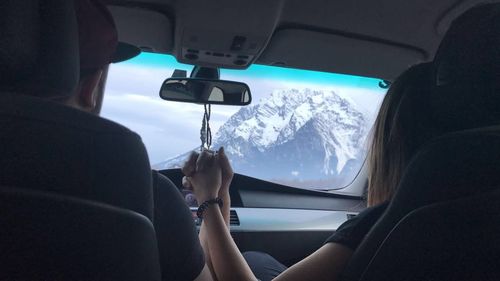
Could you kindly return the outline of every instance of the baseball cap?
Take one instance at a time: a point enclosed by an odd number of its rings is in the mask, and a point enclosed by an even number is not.
[[[80,70],[101,68],[110,63],[114,63],[127,60],[136,56],[141,52],[139,48],[130,44],[118,41],[118,36],[115,24],[112,15],[105,5],[99,0],[75,0],[75,7],[79,31],[80,65]]]

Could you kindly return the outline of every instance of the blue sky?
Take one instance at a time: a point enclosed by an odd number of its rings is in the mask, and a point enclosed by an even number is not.
[[[143,139],[149,154],[151,163],[154,164],[183,153],[200,145],[199,134],[204,107],[194,104],[178,103],[165,101],[159,98],[159,90],[164,80],[172,75],[174,69],[181,69],[190,71],[193,66],[177,63],[173,56],[144,53],[139,56],[127,62],[111,65],[103,105],[102,116],[122,124],[139,133]],[[317,90],[333,90],[338,94],[352,101],[361,109],[370,116],[374,117],[385,92],[378,87],[379,80],[375,79],[329,73],[257,65],[253,65],[248,70],[221,70],[221,79],[245,82],[249,85],[253,96],[253,103],[257,103],[275,90],[291,88],[309,88]],[[212,106],[212,125],[214,133],[240,107],[224,106]]]
[[[272,67],[261,65],[253,65],[244,71],[240,70],[222,69],[221,76],[243,76],[250,77],[257,79],[285,80],[306,83],[312,83],[327,86],[335,85],[340,86],[347,86],[360,88],[373,89],[378,87],[379,79],[373,79],[364,77],[338,74],[332,73],[277,67]],[[160,55],[151,53],[144,53],[126,63],[138,66],[145,66],[159,68],[165,68],[165,66],[172,66],[178,69],[187,70],[189,75],[192,65],[178,63],[173,56]]]

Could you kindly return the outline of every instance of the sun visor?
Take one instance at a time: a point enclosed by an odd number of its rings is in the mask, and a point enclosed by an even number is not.
[[[297,28],[286,28],[277,30],[265,50],[258,59],[257,63],[263,64],[331,72],[373,77],[392,80],[411,65],[428,59],[424,51],[407,46],[376,41],[352,36],[308,30]]]
[[[173,28],[171,20],[163,14],[153,11],[145,9],[134,8],[115,6],[108,6],[114,18],[118,32],[119,40],[139,47],[145,51],[151,51],[163,53],[171,52],[173,45]]]

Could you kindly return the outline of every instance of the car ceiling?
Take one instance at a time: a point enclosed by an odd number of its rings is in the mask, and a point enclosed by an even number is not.
[[[107,0],[118,27],[120,40],[135,44],[146,50],[174,55],[181,62],[202,65],[245,69],[252,63],[367,76],[391,80],[410,65],[432,59],[442,37],[453,19],[467,9],[485,1],[469,0],[403,0],[343,0],[339,1],[317,0],[263,0],[245,1],[223,0],[204,1],[192,0]]]

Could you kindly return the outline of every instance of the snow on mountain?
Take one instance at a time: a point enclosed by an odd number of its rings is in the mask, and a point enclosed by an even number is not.
[[[152,165],[152,168],[155,169],[159,170],[166,169],[181,168],[184,163],[188,158],[191,152],[192,151],[190,151],[174,157],[166,160],[157,164]],[[199,151],[199,147],[198,149],[193,149],[193,151],[195,150]]]
[[[323,91],[290,89],[274,91],[270,96],[253,105],[242,108],[223,125],[214,136],[213,148],[224,146],[235,170],[240,173],[255,177],[289,184],[293,181],[301,182],[326,181],[326,185],[337,184],[347,184],[364,160],[365,150],[365,141],[369,125],[365,116],[352,101],[341,97],[332,91]],[[170,168],[179,167],[187,157],[187,153],[155,165],[156,168]]]

